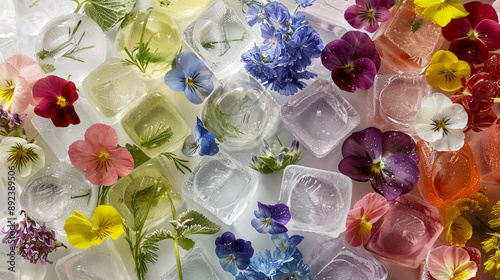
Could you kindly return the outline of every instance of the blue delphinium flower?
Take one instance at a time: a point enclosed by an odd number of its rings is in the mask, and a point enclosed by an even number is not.
[[[273,256],[269,250],[266,250],[264,254],[260,252],[255,255],[250,261],[249,270],[253,270],[253,271],[261,273],[268,277],[273,276],[283,264],[282,260],[278,259],[278,260],[274,259]]]
[[[217,238],[215,242],[216,248],[215,250],[221,266],[224,270],[229,272],[235,277],[238,271],[239,270],[245,270],[249,265],[254,252],[250,241],[246,241],[242,239],[236,239],[233,233],[229,232],[224,232],[221,236]]]
[[[298,235],[294,235],[289,237],[287,233],[283,233],[281,234],[276,234],[272,235],[271,239],[276,247],[275,251],[273,253],[273,257],[275,260],[279,260],[283,263],[285,263],[295,259],[299,260],[302,259],[302,255],[300,251],[296,248],[299,243],[305,238]]]
[[[259,210],[254,211],[256,218],[251,221],[252,226],[260,233],[264,233],[277,234],[287,232],[285,225],[290,221],[291,215],[288,206],[284,204],[268,205],[263,204],[258,201],[258,206]]]
[[[243,272],[240,272],[238,276],[235,277],[235,280],[271,280],[271,278],[260,272],[254,271],[250,269],[248,269]]]
[[[249,26],[253,26],[258,23],[260,23],[262,22],[264,17],[262,11],[263,13],[263,7],[259,5],[255,4],[251,4],[249,7],[245,20],[246,20]]]
[[[276,273],[273,277],[273,280],[287,280],[291,279],[300,280],[313,280],[313,276],[308,265],[301,260],[295,259],[291,261],[283,264]]]
[[[218,145],[215,141],[215,135],[211,132],[206,129],[203,124],[201,120],[197,116],[197,123],[194,129],[194,134],[187,137],[182,148],[182,153],[187,156],[193,156],[198,152],[200,156],[206,156],[204,155],[212,156],[218,153],[219,149]]]
[[[214,87],[211,78],[213,74],[205,65],[201,59],[197,57],[197,55],[192,52],[181,52],[174,60],[172,63],[172,69],[164,76],[164,83],[174,91],[179,92],[183,91],[189,101],[195,104],[201,104],[206,97],[213,91]]]
[[[303,8],[310,6],[316,1],[314,0],[295,0],[295,2]]]

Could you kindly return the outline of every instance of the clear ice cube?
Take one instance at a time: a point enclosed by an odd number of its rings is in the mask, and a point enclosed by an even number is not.
[[[2,0],[0,3],[0,64],[6,60],[10,57],[16,54],[20,53],[18,47],[16,26],[15,23],[15,14],[14,7],[11,0]]]
[[[258,184],[257,172],[242,164],[221,151],[214,156],[205,156],[196,167],[184,183],[182,189],[183,194],[198,203],[216,216],[228,225],[232,224],[243,212],[247,206],[249,200],[256,191]]]
[[[88,101],[94,105],[101,118],[105,123],[112,124],[116,123],[119,119],[130,106],[134,100],[136,100],[146,93],[144,85],[135,72],[130,66],[126,66],[122,64],[122,59],[115,57],[111,57],[88,75],[83,82],[83,90]]]
[[[352,5],[356,5],[356,0],[316,0],[312,6],[306,8],[305,10],[309,13],[322,17],[326,20],[331,21],[341,22],[345,22],[344,13],[347,8]]]
[[[56,162],[36,173],[30,180],[24,189],[20,197],[20,202],[22,207],[31,218],[41,223],[51,223],[51,229],[62,230],[66,218],[73,214],[71,210],[77,210],[86,215],[92,214],[89,204],[91,195],[92,185],[86,179],[83,172],[70,164],[63,162]]]
[[[205,253],[198,247],[194,247],[183,257],[181,261],[182,265],[182,274],[184,279],[195,280],[201,279],[214,280],[219,280],[221,279],[218,275],[214,269]],[[179,278],[177,268],[175,265],[170,271],[162,276],[160,280],[178,280]]]
[[[46,72],[50,72],[50,74],[65,78],[71,75],[71,80],[77,83],[82,82],[85,77],[105,60],[107,47],[105,36],[101,28],[90,18],[79,14],[71,13],[54,19],[45,25],[37,39],[35,48],[37,61]]]
[[[352,191],[352,183],[349,178],[339,173],[294,165],[290,165],[285,169],[281,186],[280,197],[280,201],[288,206],[290,210],[292,218],[287,226],[289,229],[307,231],[329,236],[336,237],[345,230],[345,224],[351,201]]]
[[[69,147],[72,143],[78,140],[83,140],[85,131],[93,124],[101,122],[91,105],[81,95],[78,100],[74,104],[75,109],[80,119],[80,123],[77,125],[71,125],[67,127],[56,127],[50,119],[37,116],[33,116],[32,123],[35,128],[60,161],[69,159],[68,153]]]
[[[321,244],[313,253],[312,259],[310,263],[310,267],[315,279],[320,280],[385,280],[388,275],[386,268],[376,259],[372,255],[362,248],[358,247],[353,247],[348,244],[343,236],[333,239]]]
[[[208,67],[213,71],[215,76],[220,79],[232,73],[236,72],[243,67],[243,62],[241,62],[241,55],[254,44],[255,36],[248,25],[240,20],[236,14],[227,4],[220,0],[218,0],[202,14],[190,25],[183,31],[183,39],[191,48],[195,52],[200,56]]]
[[[337,92],[329,81],[319,79],[284,104],[281,109],[281,115],[285,125],[316,157],[320,158],[325,156],[345,137],[360,123],[360,116],[348,101]]]

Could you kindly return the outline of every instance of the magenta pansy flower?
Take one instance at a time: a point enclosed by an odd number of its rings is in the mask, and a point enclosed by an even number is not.
[[[117,148],[118,142],[117,132],[110,126],[103,124],[95,124],[88,128],[84,135],[84,140],[77,141],[70,145],[68,153],[72,164],[76,167],[85,171],[86,178],[93,184],[98,185],[110,186],[117,182],[118,176],[125,177],[134,169],[134,162],[133,158],[128,150],[124,148]]]
[[[356,0],[356,5],[353,5],[347,8],[345,12],[344,17],[349,24],[353,27],[357,29],[364,29],[368,32],[375,32],[379,26],[379,22],[384,22],[390,19],[391,15],[389,10],[394,4],[394,0]]]
[[[332,78],[335,83],[340,89],[351,92],[355,92],[356,88],[367,89],[373,85],[375,76],[381,65],[380,57],[373,42],[367,34],[357,31],[349,31],[344,34],[340,40],[335,40],[327,44],[323,50],[321,55],[322,63],[326,68],[332,71]]]
[[[388,200],[393,200],[402,194],[409,193],[418,182],[420,173],[419,174],[418,163],[419,159],[414,140],[408,135],[404,133],[396,131],[389,131],[382,133],[379,128],[369,127],[362,131],[356,132],[347,138],[343,144],[342,149],[343,158],[339,164],[339,171],[354,180],[363,182],[370,181],[374,190],[378,193],[382,195]]]
[[[75,125],[80,123],[80,120],[74,108],[73,104],[78,98],[78,94],[74,83],[56,76],[50,75],[36,82],[33,88],[33,96],[38,103],[34,109],[35,114],[45,118],[50,118],[56,127],[66,127],[73,123]]]
[[[465,9],[470,13],[467,17],[453,20],[445,27],[442,30],[444,38],[451,42],[449,50],[455,54],[460,60],[464,60],[473,64],[479,64],[485,62],[488,58],[488,53],[500,48],[500,25],[498,22],[498,16],[494,8],[488,4],[477,2],[471,2],[464,5]]]

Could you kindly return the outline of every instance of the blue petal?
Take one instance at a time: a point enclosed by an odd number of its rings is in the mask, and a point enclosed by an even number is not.
[[[221,258],[219,261],[219,262],[221,266],[225,271],[229,272],[234,276],[236,276],[237,272],[236,262],[235,262],[233,258],[229,257],[227,258]]]
[[[252,221],[251,219],[251,224],[255,229],[257,232],[262,233],[266,233],[270,230],[269,229],[266,225],[267,225],[266,220],[267,219],[253,219]]]
[[[213,81],[209,78],[205,78],[207,79],[200,79],[196,81],[196,87],[199,93],[205,97],[209,96],[213,91],[214,90],[214,86]]]
[[[200,145],[199,151],[199,155],[202,156],[209,155],[207,156],[212,156],[219,152],[219,148],[215,141],[215,137],[213,133],[209,132],[203,136],[199,142],[199,147]]]
[[[192,103],[196,105],[203,103],[203,99],[202,99],[199,97],[197,89],[195,87],[187,86],[186,86],[184,91],[185,93],[186,98]]]
[[[218,258],[225,258],[229,257],[232,252],[232,250],[222,245],[217,245],[215,249],[216,254]]]
[[[271,234],[279,234],[284,233],[288,231],[286,227],[278,222],[272,219],[271,219],[270,223],[270,227],[269,232]]]
[[[192,63],[199,59],[197,55],[194,53],[189,51],[185,51],[180,53],[179,54],[174,60],[172,63],[172,68],[178,69],[179,70],[186,74],[187,74]],[[185,76],[189,77],[188,75]]]
[[[176,92],[180,92],[185,91],[186,85],[186,78],[185,73],[178,69],[172,69],[165,75],[164,80],[165,84],[171,89]]]
[[[294,235],[289,238],[290,243],[294,246],[296,246],[300,243],[301,243],[304,238],[303,236],[295,235]]]
[[[200,60],[199,58],[194,61],[192,61],[190,65],[186,74],[186,76],[191,78],[195,81],[203,70],[206,70],[206,67],[204,63],[201,59]],[[208,78],[206,77],[201,77],[204,78]],[[211,77],[211,76],[212,75],[208,76]]]

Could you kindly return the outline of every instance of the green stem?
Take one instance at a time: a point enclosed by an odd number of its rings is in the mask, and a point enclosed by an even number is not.
[[[500,103],[500,98],[493,98],[493,103]]]
[[[87,0],[80,2],[77,0],[72,0],[72,1],[77,3],[78,5],[74,12],[74,13],[78,13],[79,11],[82,7],[87,1]]]
[[[179,246],[178,239],[177,237],[174,241],[174,246],[176,258],[177,268],[178,272],[179,280],[183,280],[183,276],[182,273],[180,257],[179,252]]]
[[[295,9],[293,13],[294,15],[296,13],[301,6],[299,4]]]
[[[97,202],[96,207],[105,204],[105,200],[108,192],[111,187],[112,186],[107,186],[101,185],[100,187],[99,185],[99,190]]]
[[[475,217],[480,223],[482,225],[488,229],[489,231],[494,232],[495,232],[494,230],[489,227],[489,225],[488,225],[478,217],[476,215]]]
[[[79,198],[86,197],[90,195],[90,192],[89,192],[86,194],[74,196],[71,196],[71,199]]]

